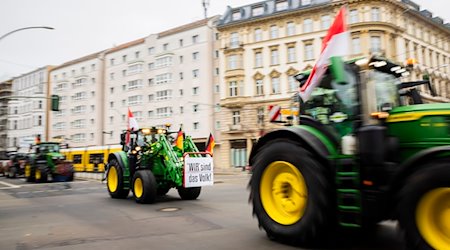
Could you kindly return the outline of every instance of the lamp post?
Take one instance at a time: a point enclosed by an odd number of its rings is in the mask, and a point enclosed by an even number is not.
[[[17,29],[9,32],[0,37],[0,41],[6,37],[12,34],[23,30],[32,29],[47,29],[51,30],[55,29],[53,27],[43,26],[29,26],[31,27],[26,27]]]

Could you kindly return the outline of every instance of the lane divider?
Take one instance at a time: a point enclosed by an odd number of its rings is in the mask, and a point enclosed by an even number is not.
[[[8,187],[0,187],[0,190],[9,189],[21,188],[20,187],[22,186],[12,184],[2,181],[0,181],[0,184],[7,186]]]

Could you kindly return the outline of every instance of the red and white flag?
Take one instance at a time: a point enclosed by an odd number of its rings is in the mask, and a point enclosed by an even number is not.
[[[322,77],[326,71],[329,64],[330,58],[336,56],[344,56],[349,54],[350,50],[350,34],[348,30],[347,32],[347,27],[345,18],[346,14],[346,8],[344,5],[339,11],[334,21],[323,40],[322,45],[320,57],[314,66],[306,82],[300,89],[300,96],[305,103],[309,98],[314,88],[319,84]]]
[[[130,131],[135,131],[139,130],[139,126],[136,119],[133,115],[129,107],[128,110],[128,123],[127,128],[126,141],[126,145],[128,145],[130,141]]]

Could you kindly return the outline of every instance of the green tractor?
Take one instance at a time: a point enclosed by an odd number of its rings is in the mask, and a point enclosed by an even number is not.
[[[31,151],[32,151],[29,155],[28,160],[25,166],[25,177],[27,182],[36,182],[40,183],[50,181],[73,181],[74,177],[74,171],[73,166],[71,162],[66,160],[64,155],[60,153],[60,144],[56,142],[41,142],[37,144],[32,146]]]
[[[362,232],[385,220],[398,220],[410,248],[417,249],[450,249],[450,103],[424,104],[415,86],[426,84],[431,88],[429,81],[401,83],[399,79],[406,70],[387,60],[375,58],[344,62],[339,58],[332,58],[330,67],[308,101],[300,103],[299,125],[287,126],[269,133],[260,138],[253,148],[249,160],[253,173],[250,184],[253,211],[260,225],[271,239],[301,245],[318,243],[334,232],[350,229]],[[308,77],[309,71],[295,76],[302,86]]]
[[[213,180],[212,157],[202,157],[207,155],[199,151],[189,135],[182,140],[182,145],[172,145],[172,138],[169,134],[178,132],[168,132],[168,128],[142,128],[136,131],[131,131],[129,137],[129,143],[126,143],[126,132],[121,134],[121,144],[124,146],[122,151],[111,153],[108,157],[107,169],[105,174],[107,183],[107,188],[111,197],[121,199],[127,198],[130,190],[132,191],[134,198],[137,203],[154,203],[157,197],[166,195],[171,188],[176,188],[182,200],[196,200],[200,194],[202,186],[213,184]],[[184,168],[187,162],[188,167]]]

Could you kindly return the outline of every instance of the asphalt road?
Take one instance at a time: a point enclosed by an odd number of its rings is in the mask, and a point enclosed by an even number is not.
[[[245,174],[215,176],[215,185],[211,187],[204,187],[198,201],[182,201],[174,188],[155,204],[144,205],[135,203],[131,196],[124,200],[110,199],[105,186],[98,181],[77,181],[66,183],[28,184],[22,179],[12,180],[0,177],[0,249],[84,249],[145,249],[166,250],[181,249],[185,250],[238,249],[260,250],[271,249],[301,249],[271,241],[267,238],[264,231],[258,229],[257,221],[252,215],[248,197],[247,183],[249,176]],[[341,236],[338,244],[328,249],[402,249],[395,223],[389,222],[382,225],[369,237]]]

